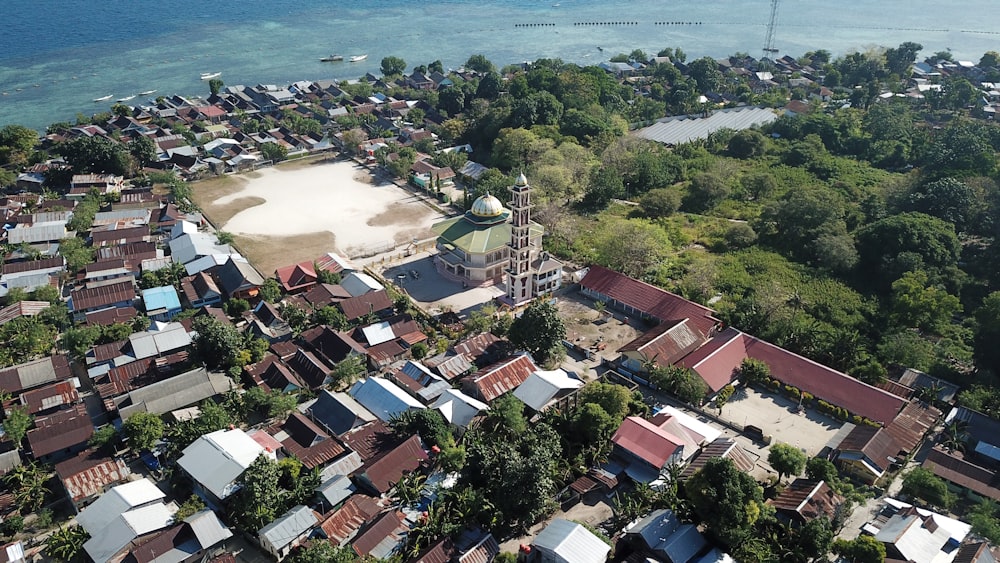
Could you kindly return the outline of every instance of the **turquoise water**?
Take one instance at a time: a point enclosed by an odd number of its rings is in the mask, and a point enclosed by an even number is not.
[[[377,73],[382,56],[401,56],[411,66],[441,59],[446,67],[458,67],[473,53],[483,53],[499,65],[550,56],[580,63],[596,63],[617,52],[640,48],[652,53],[666,46],[681,46],[690,58],[704,55],[721,56],[742,50],[758,56],[763,44],[770,8],[769,0],[410,0],[298,0],[245,0],[222,2],[131,0],[5,0],[5,25],[0,37],[0,107],[0,124],[19,123],[40,128],[51,122],[104,110],[114,101],[97,104],[92,99],[111,94],[117,99],[155,88],[158,94],[207,95],[207,84],[198,79],[201,72],[221,72],[226,84],[287,83],[299,79],[355,78],[367,72]],[[797,54],[823,47],[837,54],[878,45],[894,46],[906,40],[922,43],[927,53],[950,48],[957,58],[976,60],[987,50],[1000,50],[1000,15],[992,1],[974,0],[960,3],[923,0],[888,0],[878,1],[782,0],[774,41],[781,54]],[[330,54],[370,54],[363,63],[320,63],[318,58]],[[579,25],[607,21],[638,22],[634,25]],[[545,27],[514,26],[528,23],[550,23]],[[701,22],[659,26],[654,22]]]

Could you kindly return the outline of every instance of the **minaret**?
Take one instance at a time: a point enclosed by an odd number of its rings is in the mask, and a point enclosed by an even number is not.
[[[511,239],[509,244],[510,262],[507,272],[507,297],[511,304],[516,306],[532,299],[532,274],[530,269],[531,253],[529,236],[530,222],[530,194],[531,188],[526,178],[522,172],[511,189],[512,198],[509,204],[511,208]]]

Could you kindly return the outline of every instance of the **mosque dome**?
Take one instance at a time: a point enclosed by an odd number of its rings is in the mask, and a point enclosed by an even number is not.
[[[478,218],[493,218],[502,216],[507,211],[504,207],[499,199],[490,194],[485,194],[474,201],[471,209],[471,213]]]

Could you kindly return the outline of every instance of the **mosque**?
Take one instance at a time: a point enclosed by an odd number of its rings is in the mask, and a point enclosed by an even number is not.
[[[555,291],[561,284],[562,264],[542,249],[543,227],[530,219],[531,204],[530,199],[531,187],[522,173],[511,188],[510,209],[504,207],[498,198],[490,194],[479,197],[465,214],[433,225],[432,229],[438,237],[437,244],[438,254],[435,259],[438,270],[447,277],[460,280],[467,285],[483,286],[503,283],[506,287],[506,301],[513,305],[519,305],[535,297]]]

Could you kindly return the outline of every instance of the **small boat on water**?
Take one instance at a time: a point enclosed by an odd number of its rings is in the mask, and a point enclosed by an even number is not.
[[[131,100],[135,98],[137,96],[135,95],[131,95],[118,99],[117,102],[126,102]]]
[[[336,62],[345,60],[343,55],[330,54],[332,55],[320,58],[320,62]]]
[[[99,102],[107,101],[113,98],[113,93],[108,95],[97,98],[96,98],[92,101],[96,103]]]
[[[155,89],[151,90],[149,90],[141,92],[137,95],[142,96],[147,96],[155,93],[158,91]]]
[[[597,50],[603,52],[604,50],[601,46],[597,46]]]
[[[365,60],[369,57],[368,56],[367,54],[366,54],[351,56],[348,62],[360,62]]]
[[[201,73],[200,78],[202,80],[208,80],[219,77],[223,73],[219,72],[216,72],[212,73]]]

